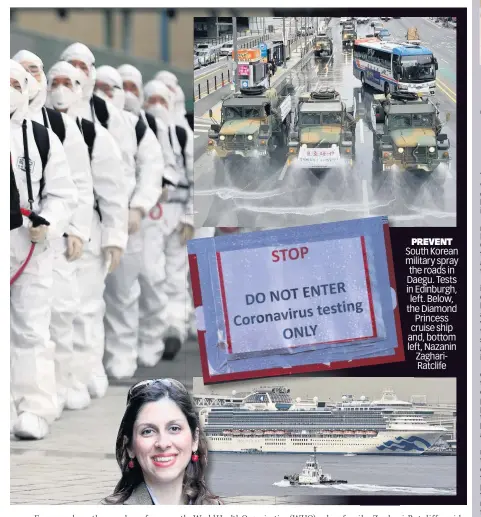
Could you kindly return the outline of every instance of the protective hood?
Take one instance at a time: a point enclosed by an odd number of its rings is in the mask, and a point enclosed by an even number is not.
[[[73,116],[72,112],[75,110],[75,106],[81,102],[82,98],[82,91],[81,76],[86,77],[83,73],[66,61],[59,61],[48,71],[47,78],[48,92],[46,105],[54,109],[67,109],[67,113],[71,116]],[[67,93],[68,88],[61,86],[52,91],[52,83],[56,77],[68,77],[71,81],[74,89]],[[62,92],[61,87],[66,89]]]
[[[168,71],[159,71],[154,78],[154,80],[160,81],[167,85],[171,90],[174,90],[177,85],[178,87],[178,80],[176,76],[172,72]]]
[[[176,87],[175,100],[175,104],[174,108],[176,115],[176,117],[179,122],[183,119],[184,119],[186,114],[185,103],[185,96],[183,90],[178,86]]]
[[[47,96],[47,79],[43,70],[43,63],[39,56],[27,50],[21,50],[15,54],[15,55],[12,59],[22,65],[25,63],[35,64],[40,68],[41,77],[39,81],[27,71],[30,77],[32,77],[33,81],[29,80],[29,112],[33,114],[39,111],[45,104]]]
[[[11,113],[13,112],[10,119],[13,122],[20,124],[26,116],[28,111],[28,104],[29,100],[28,95],[28,78],[29,74],[25,70],[19,63],[13,60],[10,60],[10,78],[18,81],[22,89],[21,93],[15,90],[11,87],[10,101],[11,105]]]
[[[391,131],[390,135],[397,147],[413,147],[420,146],[425,147],[436,146],[436,139],[434,130],[430,129],[416,128],[408,128],[410,129],[395,130]]]
[[[161,119],[165,124],[169,126],[175,123],[175,117],[172,111],[172,94],[166,85],[159,81],[150,81],[146,84],[144,89],[145,101],[145,110],[154,116]],[[167,109],[157,104],[153,105],[149,103],[149,99],[154,96],[161,96],[167,103],[168,107]]]
[[[137,97],[131,92],[126,91],[125,94],[126,98],[125,105],[125,109],[138,115],[139,115],[144,102],[143,84],[143,80],[141,72],[133,66],[128,64],[125,64],[120,66],[117,70],[121,77],[123,82],[130,81],[136,85],[139,91],[139,97]]]
[[[87,65],[89,69],[89,74],[86,81],[83,83],[82,92],[83,100],[89,101],[92,96],[95,86],[96,77],[95,62],[95,57],[87,46],[81,43],[74,43],[65,49],[59,59],[67,61],[77,60],[81,61]],[[85,76],[86,74],[82,71]]]
[[[114,68],[110,66],[104,66],[98,67],[96,80],[107,84],[113,88],[113,98],[104,99],[112,103],[115,107],[121,111],[124,110],[125,100],[125,93],[123,89],[123,82],[121,77],[118,71]],[[100,91],[96,93],[100,95]]]
[[[302,144],[313,144],[326,143],[331,144],[335,143],[338,144],[340,139],[341,130],[341,126],[312,126],[314,127],[301,128],[299,135],[301,145]]]
[[[220,135],[253,135],[258,132],[261,124],[261,120],[257,119],[243,119],[241,120],[230,120],[225,122],[222,126],[220,133]]]

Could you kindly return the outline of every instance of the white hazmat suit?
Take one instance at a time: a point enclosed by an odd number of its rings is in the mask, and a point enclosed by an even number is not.
[[[50,333],[55,349],[58,401],[59,405],[58,412],[59,417],[65,405],[67,396],[67,380],[71,365],[71,351],[73,347],[73,319],[78,309],[79,304],[77,278],[77,265],[75,261],[81,256],[84,247],[90,240],[91,214],[94,202],[92,178],[88,150],[81,132],[73,119],[62,113],[59,120],[63,123],[65,137],[63,143],[70,169],[72,179],[77,189],[78,199],[77,207],[73,213],[65,235],[50,244],[53,250],[53,292],[51,312]],[[29,76],[31,98],[29,106],[29,116],[33,120],[50,128],[49,112],[44,106],[47,96],[47,79],[43,71],[43,64],[39,57],[28,51],[22,50],[13,58],[27,68],[32,62],[42,70],[35,77]]]
[[[70,409],[80,409],[90,404],[90,398],[103,397],[108,386],[108,380],[103,367],[104,339],[103,319],[105,308],[103,297],[105,282],[112,256],[109,251],[113,249],[117,252],[126,249],[127,239],[128,199],[125,187],[125,179],[122,175],[124,164],[118,147],[112,136],[101,124],[82,121],[81,127],[85,129],[93,128],[95,136],[91,152],[91,170],[96,208],[90,207],[90,218],[91,238],[77,266],[80,305],[74,320],[74,344],[73,353],[66,348],[64,358],[71,357],[67,387],[67,396],[66,407]],[[82,87],[86,79],[85,75],[66,62],[59,62],[49,71],[49,82],[53,82],[55,77],[68,77],[79,82],[80,87],[70,91],[51,92],[50,101],[57,109],[67,109],[67,114],[75,120],[80,119],[83,112]]]
[[[140,293],[139,277],[141,269],[144,244],[141,223],[161,195],[164,166],[162,151],[156,138],[149,126],[139,116],[127,111],[122,111],[132,135],[136,168],[135,181],[130,187],[129,223],[129,238],[126,251],[117,270],[107,277],[104,297],[106,304],[105,324],[106,342],[105,366],[108,374],[115,378],[128,378],[133,376],[137,368],[137,342],[139,319],[138,309]],[[97,69],[97,84],[108,85],[114,95],[110,100],[119,111],[124,109],[125,93],[123,89],[123,81],[118,71],[111,67],[104,66]]]
[[[30,209],[28,178],[30,174],[33,210],[48,221],[51,225],[30,229],[27,224],[10,232],[10,268],[12,277],[27,257],[32,239],[37,241],[32,258],[22,274],[11,287],[10,296],[11,364],[11,394],[19,416],[12,428],[17,437],[41,439],[48,433],[49,426],[57,416],[58,408],[54,356],[54,346],[50,339],[49,329],[52,297],[52,277],[53,255],[50,243],[60,238],[66,230],[77,203],[77,192],[71,177],[65,152],[58,138],[52,131],[38,126],[43,132],[48,134],[49,149],[47,162],[43,171],[41,155],[35,139],[32,120],[26,119],[29,98],[27,73],[18,62],[11,60],[10,65],[10,142],[11,164],[20,198],[20,206]],[[41,194],[40,189],[42,177],[45,183]]]
[[[193,226],[192,192],[189,183],[189,175],[175,131],[175,117],[172,111],[173,102],[171,93],[165,85],[158,81],[151,81],[144,86],[146,112],[154,116],[158,127],[164,127],[170,134],[170,139],[176,162],[176,169],[182,175],[179,185],[187,188],[178,188],[169,194],[167,201],[157,206],[145,220],[144,229],[147,240],[156,246],[152,250],[152,255],[146,258],[143,281],[145,295],[142,300],[139,339],[139,347],[141,356],[146,365],[156,363],[160,357],[172,360],[187,337],[187,326],[190,314],[187,308],[189,300],[187,281],[187,263],[186,240],[192,236]],[[162,341],[166,344],[163,351],[159,346]]]

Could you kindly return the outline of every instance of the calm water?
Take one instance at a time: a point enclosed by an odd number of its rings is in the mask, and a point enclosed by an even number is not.
[[[210,468],[209,487],[221,497],[246,496],[279,496],[328,495],[454,495],[456,491],[456,457],[423,456],[366,456],[318,455],[318,460],[324,472],[331,475],[333,479],[347,479],[348,484],[333,486],[301,487],[292,487],[283,479],[285,475],[300,472],[308,456],[303,454],[231,454],[210,452],[209,457]]]

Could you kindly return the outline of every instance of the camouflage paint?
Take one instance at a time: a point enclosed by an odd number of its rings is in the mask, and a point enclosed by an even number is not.
[[[329,143],[334,143],[338,144],[340,140],[341,128],[340,126],[313,126],[309,127],[300,129],[300,144],[316,144],[322,141]]]
[[[414,147],[418,146],[428,147],[432,146],[436,147],[436,141],[435,132],[433,129],[413,128],[408,128],[410,129],[393,130],[389,133],[394,143],[398,147]]]
[[[253,135],[258,132],[261,124],[264,123],[264,119],[238,119],[236,120],[230,120],[225,122],[222,126],[219,135]]]

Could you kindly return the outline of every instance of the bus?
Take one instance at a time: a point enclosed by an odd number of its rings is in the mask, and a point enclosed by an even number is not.
[[[367,38],[355,40],[353,52],[353,75],[365,85],[368,85],[387,94],[393,91],[407,91],[421,94],[434,95],[436,91],[436,71],[438,67],[438,63],[431,50],[421,46],[404,43],[383,42],[375,38]]]

